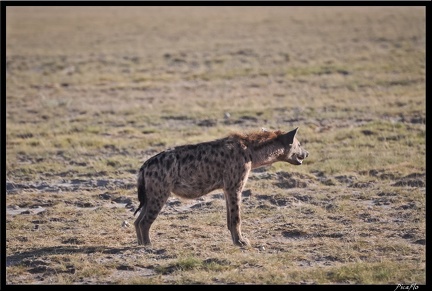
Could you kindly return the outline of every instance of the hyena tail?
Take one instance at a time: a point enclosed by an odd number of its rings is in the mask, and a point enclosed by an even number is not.
[[[147,197],[145,191],[145,181],[144,176],[143,169],[140,169],[137,182],[138,196],[140,203],[138,207],[134,213],[134,217],[138,211],[143,207],[145,207],[145,206],[147,202]]]

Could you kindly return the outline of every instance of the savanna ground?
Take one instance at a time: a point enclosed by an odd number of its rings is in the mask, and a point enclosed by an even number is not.
[[[426,113],[425,104],[425,7],[12,7],[7,7],[6,94],[6,284],[404,284],[425,284]],[[289,130],[299,127],[298,138],[310,154],[301,167],[279,163],[252,172],[243,194],[243,232],[253,245],[247,250],[233,245],[226,224],[225,202],[221,191],[215,191],[201,199],[187,201],[171,197],[151,229],[153,247],[137,246],[133,213],[138,204],[136,189],[136,172],[147,158],[169,147],[220,138],[234,131],[259,130],[263,128]]]

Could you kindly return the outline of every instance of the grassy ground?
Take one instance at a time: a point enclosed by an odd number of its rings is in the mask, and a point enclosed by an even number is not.
[[[425,117],[425,9],[419,7],[245,7],[12,7],[7,7],[6,92],[6,284],[272,284],[425,284],[425,182]],[[189,201],[170,198],[151,230],[153,248],[137,247],[132,212],[138,205],[135,186],[137,170],[147,158],[168,147],[220,138],[234,131],[256,130],[261,128],[290,130],[300,126],[298,137],[310,154],[301,167],[279,164],[252,172],[243,194],[243,233],[252,243],[250,250],[233,246],[226,226],[225,205],[220,191],[213,192],[201,199]]]

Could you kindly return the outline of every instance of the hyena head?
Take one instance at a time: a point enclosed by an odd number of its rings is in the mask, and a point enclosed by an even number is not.
[[[290,163],[294,165],[301,165],[303,161],[309,154],[301,145],[295,136],[299,128],[297,128],[285,134],[284,134],[279,137],[284,146],[285,150],[283,154],[279,157],[280,161],[284,161]]]

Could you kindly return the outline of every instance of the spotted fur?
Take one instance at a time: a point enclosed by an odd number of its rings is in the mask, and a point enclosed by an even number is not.
[[[298,128],[289,132],[277,131],[260,131],[243,134],[235,133],[221,139],[196,144],[179,146],[162,152],[148,159],[139,170],[137,185],[140,204],[135,213],[141,211],[134,224],[136,229],[138,244],[151,245],[149,233],[150,227],[158,215],[171,193],[184,198],[195,199],[218,189],[223,189],[226,202],[227,216],[227,225],[232,237],[234,244],[242,246],[250,245],[249,241],[241,235],[241,194],[252,169],[280,161],[298,165],[308,156],[308,152],[302,148],[296,137]]]

